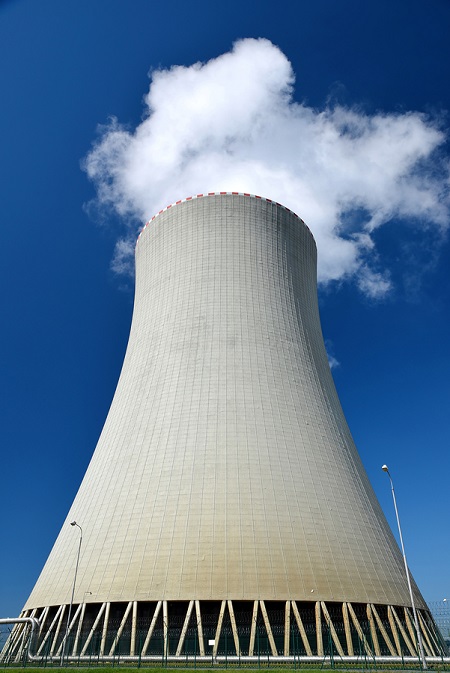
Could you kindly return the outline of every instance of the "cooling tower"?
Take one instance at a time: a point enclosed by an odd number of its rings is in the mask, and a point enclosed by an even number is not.
[[[275,202],[247,194],[214,193],[180,201],[160,212],[143,229],[136,246],[136,294],[130,337],[115,396],[93,457],[66,520],[21,616],[40,619],[36,656],[120,656],[131,657],[310,656],[314,655],[417,656],[416,638],[403,559],[373,491],[349,431],[330,372],[320,326],[316,284],[316,246],[309,228],[293,213]],[[419,589],[412,583],[426,655],[439,655],[442,643]]]

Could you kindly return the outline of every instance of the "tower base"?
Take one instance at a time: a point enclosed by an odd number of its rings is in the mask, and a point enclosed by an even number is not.
[[[106,661],[126,659],[135,660],[178,660],[200,658],[218,661],[222,659],[257,660],[262,657],[289,660],[312,658],[400,659],[418,656],[412,611],[409,607],[353,603],[286,601],[197,601],[160,601],[156,602],[86,603],[38,608],[24,611],[20,616],[37,619],[39,623],[33,642],[29,642],[26,624],[16,624],[3,650],[0,661],[18,661],[26,654],[32,660],[85,660],[93,657]],[[442,658],[448,655],[445,643],[429,612],[419,609],[418,616],[426,656]]]

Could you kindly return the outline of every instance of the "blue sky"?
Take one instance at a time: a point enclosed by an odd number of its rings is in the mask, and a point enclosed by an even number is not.
[[[1,314],[0,439],[2,450],[2,526],[3,552],[0,556],[0,611],[3,617],[18,615],[46,559],[87,466],[111,402],[126,346],[133,303],[132,279],[111,269],[118,240],[131,241],[137,226],[131,213],[124,218],[94,200],[104,175],[90,181],[81,166],[94,146],[109,136],[97,130],[115,116],[130,137],[143,122],[150,72],[216,59],[243,38],[267,38],[290,62],[296,78],[289,109],[300,103],[308,118],[320,119],[324,110],[350,110],[368,125],[377,116],[404,121],[411,111],[427,116],[415,118],[424,132],[440,130],[437,150],[410,167],[408,181],[427,174],[416,218],[395,209],[370,231],[372,248],[363,250],[359,271],[343,266],[332,281],[328,270],[319,292],[323,330],[329,352],[339,362],[333,372],[343,407],[366,469],[392,527],[396,526],[388,482],[380,467],[387,462],[394,477],[409,564],[427,601],[450,597],[448,513],[450,486],[450,317],[448,195],[445,184],[449,125],[450,5],[444,0],[363,3],[358,0],[257,3],[230,0],[225,7],[199,1],[193,3],[107,0],[9,0],[0,4],[1,182],[2,224],[0,231]],[[398,174],[393,196],[385,185],[375,206],[370,200],[378,184],[364,183],[364,162],[358,166],[362,196],[345,212],[346,240],[356,231],[361,233],[386,196],[395,200],[405,181]],[[372,294],[361,281],[368,263],[382,291]],[[431,188],[435,186],[432,215],[419,211]],[[343,175],[335,169],[336,184]]]

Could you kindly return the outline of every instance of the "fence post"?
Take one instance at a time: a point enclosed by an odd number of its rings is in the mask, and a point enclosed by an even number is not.
[[[225,667],[227,670],[227,661],[228,651],[227,638],[228,634],[227,632],[227,628],[225,628]]]
[[[142,646],[142,629],[138,629],[138,646],[139,650],[138,663],[138,668],[142,667],[141,666]]]
[[[256,626],[257,635],[257,639],[258,657],[258,669],[260,669],[260,632],[259,625],[258,622]]]
[[[195,628],[194,631],[194,669],[196,669],[196,665],[197,647],[197,628]]]
[[[331,668],[333,669],[335,668],[334,661],[334,644],[332,640],[331,628],[329,623],[328,628],[328,636],[329,642],[330,658]]]

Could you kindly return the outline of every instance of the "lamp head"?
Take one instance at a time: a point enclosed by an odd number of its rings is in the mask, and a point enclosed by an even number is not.
[[[389,470],[387,465],[385,464],[384,464],[381,469],[385,472],[388,473],[389,473]]]
[[[69,523],[71,524],[69,525],[73,526],[77,525],[77,522],[75,521]]]

